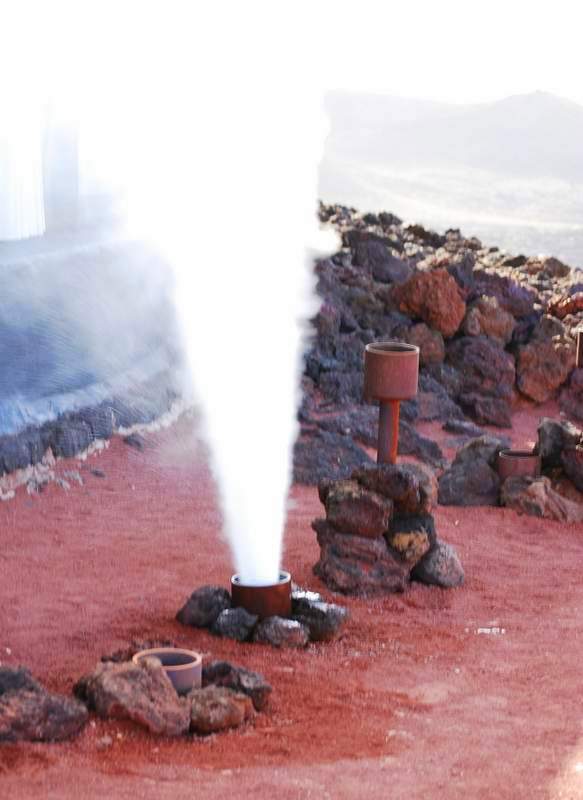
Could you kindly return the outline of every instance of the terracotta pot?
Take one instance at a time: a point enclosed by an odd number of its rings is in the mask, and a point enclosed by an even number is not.
[[[509,477],[520,476],[536,477],[540,476],[541,462],[540,456],[536,452],[523,450],[502,449],[498,455],[497,468],[499,476],[502,481]]]
[[[390,341],[370,343],[366,346],[364,357],[364,397],[367,402],[379,400],[379,421],[377,455],[377,463],[397,463],[400,401],[413,398],[417,393],[419,365],[419,347],[403,342]]]
[[[261,619],[273,616],[287,617],[291,615],[291,577],[289,572],[281,571],[279,580],[276,584],[260,586],[243,584],[238,574],[233,575],[231,579],[231,589],[232,603],[234,607],[242,607],[250,613],[255,614]]]
[[[419,365],[419,346],[393,341],[371,343],[365,346],[364,367],[364,396],[366,401],[377,400],[400,400],[411,399],[417,394]]]
[[[132,660],[135,664],[139,664],[141,660],[151,656],[160,660],[165,671],[172,683],[178,694],[187,694],[192,688],[201,688],[202,676],[202,655],[194,651],[183,649],[167,647],[163,647],[139,651],[133,656]]]

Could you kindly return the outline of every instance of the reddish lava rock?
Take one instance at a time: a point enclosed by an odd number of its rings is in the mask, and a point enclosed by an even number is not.
[[[401,312],[421,319],[428,324],[430,328],[437,330],[445,337],[450,337],[454,335],[460,326],[465,316],[466,306],[457,283],[445,269],[435,269],[431,271],[416,273],[404,283],[395,287],[392,291],[391,296]]]

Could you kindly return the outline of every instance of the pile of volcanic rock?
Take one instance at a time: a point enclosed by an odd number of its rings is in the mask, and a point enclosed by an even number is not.
[[[79,734],[89,719],[89,710],[104,719],[132,721],[152,734],[171,737],[192,734],[204,735],[239,726],[267,708],[272,688],[262,675],[224,661],[212,661],[202,666],[202,686],[183,697],[179,696],[158,659],[148,658],[135,665],[132,661],[101,661],[92,673],[81,678],[73,688],[78,699],[48,693],[23,667],[0,667],[0,742],[33,741],[59,741],[72,738]]]
[[[232,607],[231,595],[221,586],[204,586],[195,590],[177,614],[176,619],[184,625],[199,628],[207,628],[215,635],[243,642],[249,641],[279,648],[302,648],[313,642],[329,641],[337,637],[348,617],[348,610],[340,605],[326,602],[319,593],[295,587],[292,591],[292,612],[290,617],[273,616],[261,620],[241,607]]]
[[[223,661],[214,661],[202,666],[202,687],[194,689],[185,696],[179,696],[158,659],[148,657],[136,664],[131,661],[106,661],[99,663],[94,671],[77,682],[73,691],[92,712],[105,719],[130,720],[154,734],[173,737],[191,734],[205,735],[240,726],[266,708],[272,689],[262,675]]]
[[[564,411],[583,420],[583,370],[575,369],[575,331],[583,320],[583,273],[551,257],[512,256],[452,229],[441,234],[418,225],[407,225],[390,213],[369,214],[338,205],[321,205],[319,218],[337,231],[342,246],[335,255],[315,264],[321,307],[313,322],[313,337],[304,361],[303,402],[300,412],[301,434],[295,448],[294,477],[298,483],[316,484],[324,477],[347,478],[356,467],[371,462],[364,447],[376,445],[376,409],[362,404],[364,347],[372,341],[396,339],[420,346],[419,394],[415,400],[401,404],[399,454],[413,456],[437,470],[445,467],[445,458],[437,443],[415,431],[415,421],[472,419],[476,423],[509,428],[514,401],[521,396],[539,404],[557,396]]]
[[[463,569],[454,548],[438,539],[431,511],[436,501],[436,483],[431,472],[418,465],[409,464],[363,466],[354,471],[351,479],[324,480],[319,483],[319,494],[326,511],[326,518],[312,522],[320,548],[320,558],[313,570],[331,589],[348,594],[365,595],[406,591],[411,579],[446,588],[460,586],[464,578]]]
[[[538,441],[537,448],[541,458],[541,476],[537,478],[513,477],[506,479],[500,488],[500,501],[502,505],[512,508],[521,513],[566,522],[583,522],[583,431],[567,421],[544,418],[538,427]]]
[[[439,478],[438,498],[441,505],[472,506],[505,506],[529,515],[561,521],[576,522],[583,521],[583,431],[568,421],[543,418],[538,428],[536,450],[541,460],[541,475],[535,478],[512,476],[501,482],[497,469],[498,452],[509,445],[508,440],[486,435],[473,438],[459,449],[452,464]]]

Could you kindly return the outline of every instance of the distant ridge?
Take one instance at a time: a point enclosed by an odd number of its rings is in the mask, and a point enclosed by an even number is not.
[[[389,96],[335,92],[328,95],[325,106],[332,122],[327,151],[335,156],[378,162],[397,160],[401,165],[470,167],[520,177],[554,178],[566,180],[583,181],[583,106],[547,92],[538,91],[528,94],[511,96],[498,101],[480,104],[457,105]]]

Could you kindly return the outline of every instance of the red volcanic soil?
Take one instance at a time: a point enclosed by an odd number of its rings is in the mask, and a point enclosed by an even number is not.
[[[583,526],[551,523],[496,508],[437,508],[439,536],[457,547],[466,571],[465,587],[448,591],[416,585],[404,595],[372,600],[344,599],[353,614],[340,641],[311,645],[306,652],[277,651],[258,645],[241,645],[179,626],[173,616],[193,588],[213,581],[227,586],[232,568],[228,548],[220,537],[220,515],[203,451],[196,447],[190,423],[184,419],[166,431],[148,435],[142,453],[115,439],[108,450],[83,462],[62,462],[60,469],[79,469],[85,482],[66,491],[54,483],[33,497],[20,488],[15,499],[0,505],[0,661],[5,664],[26,664],[50,689],[69,693],[76,678],[92,668],[101,656],[140,638],[166,637],[215,657],[226,658],[264,673],[275,688],[270,709],[245,728],[226,734],[189,740],[158,740],[131,725],[94,719],[77,740],[64,744],[0,745],[0,798],[87,800],[95,798],[247,798],[464,798],[583,798],[583,579]],[[310,570],[317,557],[317,544],[309,522],[321,512],[315,488],[294,487],[285,540],[285,565],[298,583],[323,589]],[[518,411],[513,436],[516,445],[532,440],[541,411]],[[550,404],[542,413],[557,414]],[[435,434],[440,426],[423,426]],[[106,477],[90,473],[98,467]]]

